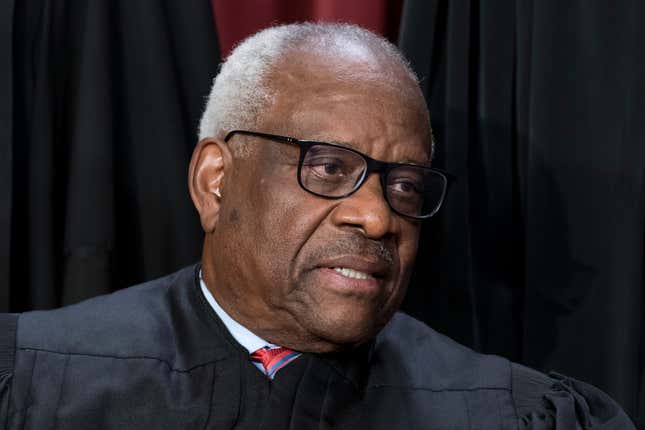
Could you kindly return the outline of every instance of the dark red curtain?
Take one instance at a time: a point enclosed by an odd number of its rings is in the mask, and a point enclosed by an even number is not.
[[[396,43],[402,4],[402,0],[381,0],[359,1],[333,0],[249,0],[227,1],[212,0],[222,55],[225,57],[238,42],[261,29],[274,24],[303,21],[349,22],[354,23],[387,37],[392,41]]]

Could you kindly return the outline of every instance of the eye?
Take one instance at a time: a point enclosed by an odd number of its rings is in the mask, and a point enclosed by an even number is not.
[[[341,179],[349,174],[346,164],[340,159],[328,157],[312,158],[307,162],[306,167],[311,168],[312,173],[323,179]]]
[[[389,191],[390,191],[402,197],[415,197],[421,195],[423,192],[423,183],[419,180],[404,178],[397,178],[388,185]]]

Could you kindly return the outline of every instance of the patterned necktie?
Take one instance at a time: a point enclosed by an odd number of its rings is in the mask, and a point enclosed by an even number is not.
[[[273,379],[277,371],[301,355],[301,353],[282,347],[274,348],[272,349],[266,346],[259,349],[252,353],[250,357],[252,361],[261,363],[268,378]]]

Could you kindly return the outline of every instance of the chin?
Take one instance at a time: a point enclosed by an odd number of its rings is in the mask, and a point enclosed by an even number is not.
[[[326,318],[322,320],[309,320],[308,328],[311,334],[320,340],[320,344],[316,348],[316,352],[335,352],[354,348],[373,339],[389,319],[379,324],[374,323],[383,320],[383,317],[370,315],[366,316],[356,312],[351,315],[330,315]]]

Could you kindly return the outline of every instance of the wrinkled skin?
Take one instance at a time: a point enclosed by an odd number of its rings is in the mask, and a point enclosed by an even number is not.
[[[276,344],[307,352],[333,352],[353,347],[369,340],[387,323],[403,299],[417,248],[420,223],[394,214],[384,199],[378,175],[373,173],[357,192],[344,199],[330,200],[314,196],[301,189],[296,179],[299,148],[254,137],[236,136],[227,143],[215,138],[201,140],[194,153],[189,177],[191,192],[206,234],[203,253],[203,278],[218,302],[233,318],[261,337]],[[278,97],[253,131],[286,135],[302,139],[334,142],[349,146],[379,160],[427,164],[430,158],[428,113],[418,86],[396,67],[376,59],[354,63],[345,59],[324,58],[296,51],[270,75],[270,82]],[[347,267],[371,274],[370,279],[358,281],[336,273],[333,267]],[[248,157],[235,157],[229,147],[236,144],[247,144],[253,149]]]

